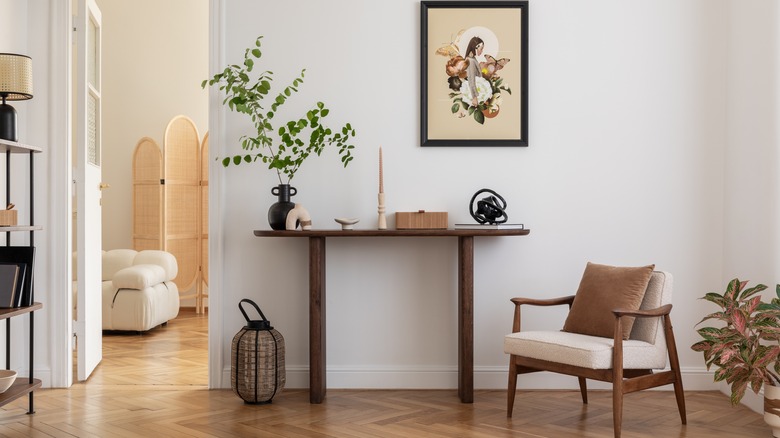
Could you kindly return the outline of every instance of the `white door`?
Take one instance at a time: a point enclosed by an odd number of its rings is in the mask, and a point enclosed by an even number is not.
[[[75,328],[78,348],[78,381],[86,380],[102,358],[102,271],[101,170],[101,14],[94,0],[78,0],[75,23],[76,31],[76,86],[74,92],[76,110],[74,115],[76,138],[76,167],[75,171],[77,206],[77,286],[78,292]]]

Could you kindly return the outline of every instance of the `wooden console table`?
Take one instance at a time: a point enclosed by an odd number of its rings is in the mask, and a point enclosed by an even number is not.
[[[322,403],[326,393],[326,328],[325,324],[326,262],[326,238],[392,237],[458,237],[458,252],[458,395],[463,403],[473,403],[473,281],[474,237],[511,236],[520,236],[529,234],[530,230],[507,229],[503,230],[353,230],[349,231],[335,230],[290,231],[255,230],[254,235],[260,237],[309,237],[309,283],[310,303],[309,316],[310,402],[314,404]]]

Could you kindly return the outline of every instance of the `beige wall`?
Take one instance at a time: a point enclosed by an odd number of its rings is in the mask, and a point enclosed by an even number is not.
[[[183,114],[194,120],[202,138],[208,128],[208,93],[200,88],[200,82],[208,77],[208,0],[97,0],[103,20],[103,181],[112,186],[103,192],[103,249],[132,248],[132,156],[136,142],[146,135],[156,140],[161,147],[165,128],[172,117]]]

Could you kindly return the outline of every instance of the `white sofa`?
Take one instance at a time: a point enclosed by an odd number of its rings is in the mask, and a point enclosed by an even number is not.
[[[174,319],[179,314],[179,291],[173,280],[179,271],[175,257],[168,252],[153,250],[136,251],[129,249],[116,249],[103,252],[102,263],[102,330],[114,330],[145,331]]]

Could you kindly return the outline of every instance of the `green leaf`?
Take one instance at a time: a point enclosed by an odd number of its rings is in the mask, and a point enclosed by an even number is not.
[[[451,111],[453,114],[457,113],[460,108],[460,105],[457,103],[456,103],[451,107]]]
[[[474,114],[474,118],[478,123],[483,124],[484,124],[485,119],[484,114],[480,111],[475,111]]]
[[[223,159],[222,162],[223,167],[228,167],[231,161],[232,160],[228,157],[227,157]]]
[[[235,165],[239,165],[241,162],[241,156],[240,156],[237,155],[233,157],[233,164]]]
[[[261,51],[257,48],[252,50],[252,53],[255,58],[260,58],[262,55]]]

